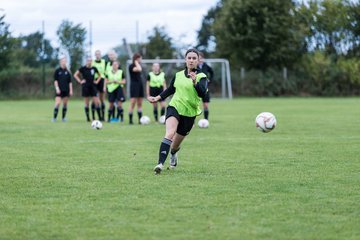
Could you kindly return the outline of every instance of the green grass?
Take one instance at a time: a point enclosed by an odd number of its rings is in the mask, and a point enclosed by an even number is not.
[[[155,176],[152,171],[157,162],[158,148],[164,133],[164,126],[153,123],[148,126],[121,124],[104,124],[102,131],[93,130],[85,121],[81,101],[75,99],[69,103],[68,123],[50,123],[53,101],[0,101],[0,239],[265,239],[360,239],[360,98],[337,98],[331,99],[305,98],[253,99],[215,100],[211,103],[210,121],[211,125],[209,129],[194,128],[184,143],[179,154],[180,163],[177,171],[165,171],[159,176]],[[274,112],[279,124],[273,132],[266,134],[259,132],[254,125],[255,116],[262,111]],[[145,103],[145,114],[151,116],[150,104]]]

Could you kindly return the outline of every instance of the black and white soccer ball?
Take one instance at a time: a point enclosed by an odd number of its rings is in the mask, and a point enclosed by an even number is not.
[[[92,128],[95,129],[99,130],[102,129],[103,125],[99,120],[94,120],[91,125]]]

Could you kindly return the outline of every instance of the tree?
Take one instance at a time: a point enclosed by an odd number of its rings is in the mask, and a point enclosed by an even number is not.
[[[9,66],[12,49],[12,47],[14,43],[13,39],[11,38],[11,34],[9,30],[9,24],[8,24],[4,21],[5,15],[1,16],[0,17],[0,71],[8,66]]]
[[[69,53],[71,60],[71,70],[74,71],[78,68],[82,61],[84,54],[84,48],[83,48],[86,37],[86,29],[81,26],[81,24],[76,24],[76,25],[72,22],[68,20],[63,20],[57,31],[57,35],[59,38],[60,45],[65,48],[66,48]]]
[[[234,0],[223,1],[223,6],[219,12],[214,24],[214,31],[216,39],[216,50],[219,55],[230,59],[232,63],[239,66],[241,65],[249,68],[266,69],[270,67],[292,67],[299,58],[303,50],[304,39],[296,24],[294,15],[295,5],[291,0],[269,0],[265,1],[261,0],[242,1]]]
[[[17,45],[15,50],[16,54],[16,60],[22,64],[31,67],[35,67],[35,68],[40,66],[42,61],[45,63],[54,63],[54,50],[49,40],[44,38],[44,33],[36,32],[28,35],[17,38]],[[43,49],[44,46],[44,51]]]
[[[213,28],[216,17],[222,6],[222,1],[220,1],[216,6],[209,9],[208,13],[204,16],[202,21],[200,30],[196,32],[198,33],[197,39],[198,43],[196,47],[199,50],[203,52],[207,52],[208,53],[214,51],[215,47],[215,41],[214,30]]]
[[[172,58],[174,53],[174,47],[173,49],[172,39],[167,33],[165,27],[160,27],[156,26],[152,31],[151,35],[148,38],[148,42],[144,46],[146,50],[145,54],[144,54],[146,58]]]

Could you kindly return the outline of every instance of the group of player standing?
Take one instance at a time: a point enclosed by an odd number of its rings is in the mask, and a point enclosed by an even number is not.
[[[74,75],[75,79],[81,86],[85,104],[84,109],[87,121],[90,122],[90,107],[91,105],[92,120],[96,120],[96,113],[100,121],[105,121],[105,99],[107,94],[109,104],[107,122],[124,122],[124,114],[123,103],[126,100],[125,91],[126,78],[125,73],[121,68],[115,51],[111,50],[108,54],[108,61],[102,58],[100,50],[96,50],[94,61],[91,56],[87,56],[85,65],[79,68]],[[66,57],[60,58],[60,66],[56,69],[54,74],[55,98],[55,104],[52,121],[56,122],[61,102],[63,103],[62,114],[62,121],[66,122],[67,105],[69,97],[73,95],[73,91],[71,73],[67,66]],[[129,124],[133,124],[133,112],[136,104],[139,123],[142,116],[142,104],[144,96],[143,77],[143,69],[141,65],[142,57],[139,53],[135,53],[132,58],[132,64],[129,65],[130,81],[130,104],[128,112],[129,118]],[[162,71],[159,63],[152,64],[152,70],[148,73],[146,81],[146,92],[147,98],[160,95],[167,87],[165,73]],[[204,55],[199,52],[199,61],[198,68],[206,75],[209,81],[213,79],[214,72],[212,68],[204,62]],[[203,101],[204,118],[208,120],[209,112],[208,105],[210,101],[209,91],[205,95],[201,97]],[[159,120],[158,103],[154,101],[153,106],[153,113],[155,121]],[[163,98],[160,102],[160,116],[165,115],[165,102]]]

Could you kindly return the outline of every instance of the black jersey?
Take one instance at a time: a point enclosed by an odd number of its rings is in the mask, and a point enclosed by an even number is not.
[[[203,73],[205,73],[210,81],[214,80],[213,79],[214,73],[212,68],[205,62],[201,65],[199,65],[199,67]]]
[[[61,91],[67,92],[71,89],[69,89],[69,85],[71,82],[71,76],[70,72],[66,69],[60,67],[56,69],[54,75],[54,81],[57,81],[58,83],[58,85]]]
[[[89,68],[85,66],[84,66],[80,68],[79,71],[84,79],[86,80],[86,85],[90,85],[94,84],[95,77],[95,73],[100,74],[96,67],[93,67],[93,66]]]
[[[131,82],[141,82],[142,84],[142,73],[140,72],[134,72],[133,69],[135,66],[135,64],[131,64],[129,67],[130,78]]]

